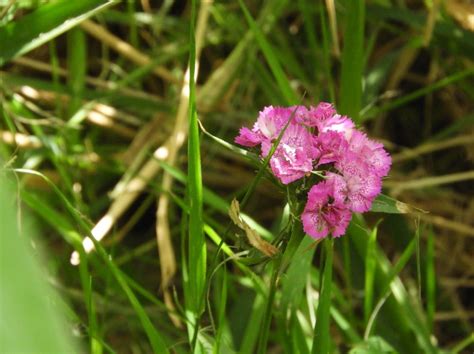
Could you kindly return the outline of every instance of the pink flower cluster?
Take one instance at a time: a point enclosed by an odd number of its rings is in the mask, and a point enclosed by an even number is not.
[[[323,176],[323,180],[312,186],[308,193],[307,202],[301,217],[305,232],[315,238],[321,238],[331,234],[334,238],[343,235],[350,221],[352,212],[365,212],[370,210],[373,200],[381,192],[382,178],[388,174],[391,164],[391,158],[381,144],[368,138],[364,133],[356,129],[354,123],[349,117],[338,114],[331,103],[321,102],[318,106],[307,108],[303,106],[281,107],[266,107],[261,111],[257,120],[252,129],[243,127],[234,141],[242,146],[253,147],[261,146],[261,157],[266,157],[283,129],[288,124],[276,149],[270,160],[270,166],[273,173],[283,184],[291,183],[313,174]]]

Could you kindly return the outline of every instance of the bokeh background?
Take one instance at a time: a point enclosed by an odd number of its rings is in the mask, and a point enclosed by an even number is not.
[[[405,203],[390,214],[372,213],[356,217],[345,238],[336,241],[330,335],[333,352],[377,353],[472,352],[474,305],[474,201],[473,194],[474,164],[474,3],[469,0],[333,0],[199,1],[195,18],[195,48],[190,40],[192,2],[174,0],[82,1],[0,0],[0,155],[3,173],[15,192],[0,202],[0,209],[13,209],[19,226],[34,219],[34,233],[18,231],[31,253],[17,255],[18,268],[29,257],[36,257],[36,246],[46,251],[40,266],[44,280],[65,302],[56,308],[65,319],[67,332],[81,343],[85,352],[150,353],[161,345],[148,343],[159,337],[173,353],[190,352],[183,295],[186,279],[186,257],[188,161],[193,157],[188,151],[190,51],[196,58],[196,96],[191,98],[201,123],[199,144],[204,190],[203,208],[208,284],[198,341],[210,352],[249,353],[261,351],[260,335],[269,291],[275,292],[264,353],[310,353],[318,298],[321,249],[308,238],[274,288],[270,286],[271,263],[231,224],[227,213],[231,199],[243,197],[260,167],[232,145],[241,125],[250,126],[264,106],[332,102],[341,113],[349,115],[370,137],[382,141],[393,156],[393,168],[384,183],[384,194]],[[253,227],[270,242],[277,240],[287,216],[285,191],[268,176],[263,177],[245,208]],[[102,239],[100,254],[82,255],[80,267],[71,265],[71,255],[88,231]],[[370,335],[366,334],[368,319],[364,311],[368,274],[375,274],[371,291],[373,309],[382,298]],[[2,293],[10,287],[8,274],[15,271],[2,254]],[[377,225],[376,243],[367,242]],[[29,322],[20,312],[12,321]],[[9,232],[1,233],[2,249]]]

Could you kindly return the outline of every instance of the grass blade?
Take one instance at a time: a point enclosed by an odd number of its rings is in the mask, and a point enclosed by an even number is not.
[[[96,0],[82,0],[80,1],[53,1],[41,6],[35,11],[17,21],[13,21],[9,23],[4,27],[0,29],[0,67],[12,59],[28,52],[34,49],[68,30],[76,25],[85,19],[94,15],[106,8],[116,3],[116,1]]]
[[[349,115],[357,124],[359,121],[359,113],[361,105],[362,93],[362,79],[364,64],[364,32],[365,10],[365,0],[350,0],[346,2],[346,26],[344,36],[344,45],[342,57],[340,100],[340,104],[339,108],[341,113]]]
[[[434,234],[432,230],[429,230],[427,240],[426,272],[426,300],[428,327],[433,332],[434,316],[436,308],[436,282],[435,259]]]
[[[85,80],[87,68],[87,50],[85,33],[79,28],[74,28],[68,32],[68,73],[69,71],[68,79],[68,84],[72,93],[71,100],[68,109],[68,116],[72,116],[82,105],[82,96],[85,85]]]
[[[365,261],[365,281],[364,314],[364,320],[367,325],[373,302],[374,288],[375,269],[376,263],[376,248],[377,226],[375,226],[372,231],[369,239],[367,243],[367,251]]]
[[[200,142],[198,121],[196,109],[196,92],[195,88],[196,56],[195,28],[196,14],[196,1],[192,0],[192,5],[190,35],[189,78],[189,112],[188,167],[187,183],[190,209],[188,231],[188,268],[189,276],[187,301],[191,315],[190,321],[195,322],[194,328],[190,327],[189,330],[193,331],[192,335],[194,351],[196,349],[195,344],[197,339],[198,327],[198,322],[204,303],[204,292],[206,277],[206,250],[203,229],[203,214],[202,210],[203,200],[201,167],[200,146]]]
[[[317,311],[316,325],[314,331],[314,337],[312,349],[312,354],[326,354],[330,353],[330,316],[331,298],[332,278],[333,256],[333,250],[334,238],[325,239],[325,255],[324,270],[321,285],[319,301]]]
[[[280,88],[286,99],[286,104],[294,104],[298,102],[298,98],[295,93],[291,87],[290,83],[283,70],[279,62],[277,57],[272,48],[270,44],[266,39],[264,35],[253,18],[242,0],[239,0],[240,6],[251,29],[254,34],[258,44],[263,53]]]

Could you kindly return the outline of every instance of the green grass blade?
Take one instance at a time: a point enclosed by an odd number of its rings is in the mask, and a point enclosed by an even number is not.
[[[306,284],[308,274],[310,270],[312,260],[316,249],[313,245],[315,241],[309,237],[304,237],[292,258],[293,259],[283,279],[281,295],[280,306],[283,310],[282,316],[286,318],[288,310],[295,311],[301,303],[303,294],[303,290]]]
[[[89,328],[90,344],[90,349],[92,354],[103,354],[102,340],[100,340],[99,332],[96,313],[96,308],[95,304],[93,300],[92,291],[92,278],[89,274],[89,281],[87,289],[88,289],[87,299],[88,305]],[[78,266],[83,267],[82,263]],[[83,263],[86,264],[86,262]]]
[[[388,325],[393,328],[394,325],[399,331],[401,337],[406,337],[415,335],[417,341],[401,340],[398,345],[411,351],[415,348],[423,352],[435,354],[436,350],[431,342],[425,321],[421,318],[409,300],[409,296],[403,285],[397,275],[401,271],[402,262],[391,268],[390,264],[382,252],[377,252],[377,261],[374,285],[376,283],[381,295],[390,288],[394,296],[391,305],[387,310],[386,316],[392,321]],[[361,260],[364,260],[366,256],[368,233],[365,229],[362,218],[356,216],[349,226],[348,233],[350,236],[351,243]],[[411,257],[415,249],[415,237],[408,247],[410,251],[403,252],[404,259],[409,259],[408,252]]]
[[[364,320],[366,324],[367,324],[372,307],[374,295],[374,284],[376,261],[376,246],[377,230],[377,226],[375,226],[372,231],[370,235],[369,239],[367,243],[367,251],[365,261],[365,281],[364,304]]]
[[[301,14],[302,14],[304,21],[303,20],[305,33],[310,51],[310,58],[314,63],[317,60],[319,51],[317,37],[316,38],[317,26],[315,20],[315,16],[314,12],[317,11],[313,3],[307,0],[298,0],[298,6]],[[316,81],[317,77],[317,70],[313,70],[311,78]]]
[[[281,90],[285,97],[287,105],[295,104],[298,102],[298,98],[294,91],[291,87],[290,83],[283,70],[274,51],[248,10],[243,1],[244,0],[239,0],[239,4],[252,31],[260,48],[262,51]]]
[[[204,304],[204,291],[206,279],[206,250],[203,229],[203,212],[202,212],[203,200],[199,129],[196,108],[195,72],[196,48],[194,28],[196,19],[196,1],[192,0],[192,5],[190,35],[190,47],[189,66],[190,70],[189,91],[189,113],[188,164],[187,186],[189,194],[188,195],[190,202],[189,226],[188,233],[189,237],[188,242],[188,266],[189,276],[187,305],[192,314],[191,320],[196,322],[195,327],[191,329],[192,333],[193,343],[197,340],[198,324],[198,320]]]
[[[466,348],[473,344],[474,344],[474,333],[471,333],[471,334],[455,346],[453,348],[451,352],[452,354],[456,354],[461,352],[462,351]]]
[[[326,354],[330,353],[330,317],[331,297],[332,279],[333,257],[334,238],[325,239],[325,257],[324,268],[317,311],[316,323],[314,331],[314,337],[312,349],[312,354]]]
[[[464,70],[448,76],[442,79],[415,91],[393,100],[393,101],[382,106],[368,111],[360,120],[365,120],[376,117],[378,114],[395,109],[426,95],[430,93],[452,84],[459,81],[464,80],[470,76],[474,75],[474,69],[471,68]]]
[[[334,81],[332,73],[331,59],[331,55],[330,48],[331,47],[329,31],[326,16],[326,12],[324,6],[321,6],[320,9],[321,33],[322,33],[322,52],[324,67],[325,74],[325,78],[328,83],[328,96],[331,103],[332,101],[335,105],[337,104],[336,97]]]
[[[258,345],[256,353],[263,354],[267,353],[267,346],[271,323],[272,316],[272,312],[274,300],[277,287],[277,281],[279,273],[282,258],[280,254],[277,259],[272,262],[272,276],[270,282],[270,287],[266,301],[265,311],[262,324],[260,328]]]
[[[239,349],[239,353],[254,353],[255,346],[258,340],[258,333],[259,335],[265,308],[265,304],[264,297],[258,293],[253,302],[252,307],[251,314],[243,336],[241,344]]]
[[[68,74],[68,84],[72,94],[68,109],[68,116],[72,116],[82,105],[82,97],[85,84],[85,80],[87,68],[87,49],[85,33],[79,28],[74,28],[68,32]]]
[[[436,280],[435,259],[434,234],[431,228],[428,233],[427,242],[426,269],[426,307],[428,326],[431,332],[433,330],[434,320],[434,316],[436,308]]]
[[[339,109],[342,114],[348,114],[357,124],[359,121],[359,113],[361,105],[362,95],[362,80],[364,65],[364,33],[365,11],[365,0],[350,0],[346,2],[346,26],[344,34],[344,45],[342,57],[340,100]]]
[[[9,22],[5,27],[0,27],[0,67],[12,59],[28,52],[34,49],[68,30],[84,20],[98,13],[108,7],[116,3],[116,1],[96,0],[66,1],[56,0],[43,5],[33,12],[16,21]]]
[[[221,289],[219,298],[218,311],[218,325],[213,351],[213,353],[218,354],[221,352],[221,343],[224,331],[225,325],[225,320],[227,300],[228,287],[227,280],[228,277],[226,268],[223,268],[222,272]]]

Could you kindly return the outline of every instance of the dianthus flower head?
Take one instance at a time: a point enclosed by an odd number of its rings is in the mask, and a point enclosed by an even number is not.
[[[344,234],[349,222],[351,218],[351,212],[344,202],[345,181],[342,177],[336,174],[328,174],[327,179],[313,186],[309,191],[307,202],[301,217],[304,230],[307,234],[314,238],[323,238],[330,234],[334,237],[338,237]]]
[[[344,154],[346,154],[349,148],[349,144],[343,134],[335,131],[330,131],[325,132],[321,133],[314,137],[313,142],[315,148],[317,152],[318,161],[317,166],[321,165],[336,162],[340,160]]]
[[[364,159],[376,175],[380,177],[383,177],[387,175],[391,165],[391,157],[384,149],[382,144],[370,139],[362,132],[354,129],[351,133],[349,140],[350,150]]]
[[[381,186],[382,182],[380,177],[376,174],[374,172],[364,157],[351,151],[349,151],[342,156],[340,160],[336,162],[335,166],[341,174],[346,184],[346,192],[347,204],[350,209],[355,212],[365,212],[370,210],[372,203],[375,198],[381,191]]]
[[[273,174],[284,184],[290,183],[303,177],[313,170],[313,160],[317,151],[312,146],[312,141],[313,137],[309,131],[301,125],[290,123],[285,131],[277,148],[270,160],[270,164]],[[266,157],[271,149],[272,143],[267,141],[262,144],[262,156]]]
[[[370,139],[362,132],[356,129],[354,123],[349,117],[338,114],[331,103],[322,102],[315,107],[294,106],[290,107],[265,107],[260,113],[252,129],[242,128],[234,141],[244,146],[255,147],[260,145],[262,158],[267,157],[282,131],[287,126],[269,162],[272,173],[285,185],[311,175],[314,169],[318,169],[315,174],[324,177],[324,180],[312,186],[309,191],[306,206],[301,217],[305,232],[316,238],[325,237],[330,234],[336,237],[344,234],[351,217],[351,212],[365,212],[370,210],[373,201],[381,191],[382,179],[387,175],[391,165],[391,157],[384,149],[382,144]]]
[[[301,124],[303,124],[309,127],[316,127],[323,121],[333,116],[336,112],[332,104],[324,102],[320,102],[317,107],[311,106],[309,110],[305,110],[307,114],[296,116],[296,121]]]

